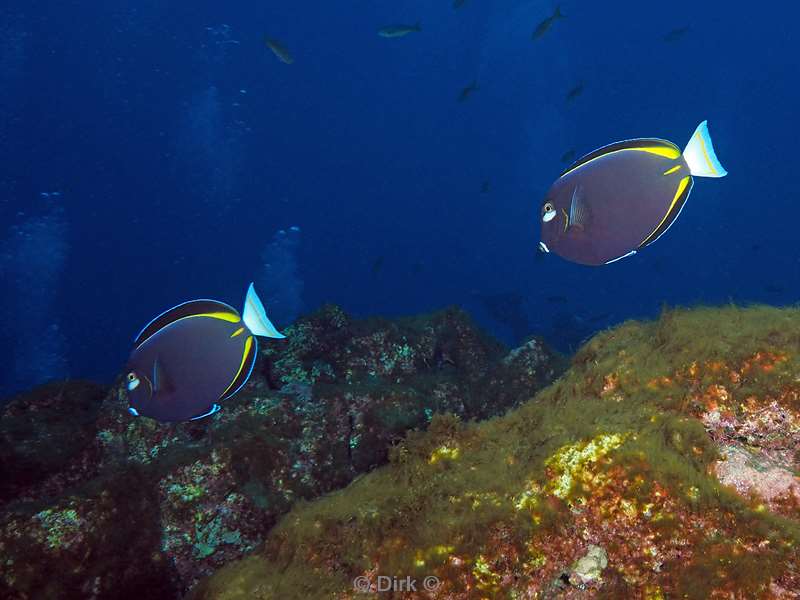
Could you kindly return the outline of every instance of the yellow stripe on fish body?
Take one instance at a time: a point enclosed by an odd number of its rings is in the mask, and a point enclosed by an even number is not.
[[[188,316],[183,318],[200,317],[204,317],[213,318],[233,323],[237,323],[241,320],[240,315],[226,312],[214,312],[212,313],[202,313]]]
[[[640,243],[640,247],[649,242],[650,240],[667,220],[672,213],[683,194],[691,181],[691,176],[686,176],[680,181],[676,192],[670,205],[663,218],[650,234]]]
[[[706,121],[702,121],[683,150],[670,141],[655,137],[622,140],[596,149],[584,155],[567,167],[550,186],[541,206],[541,233],[540,248],[576,263],[593,266],[606,265],[636,253],[643,246],[652,244],[667,232],[677,220],[692,191],[696,177],[722,177],[727,173],[717,158]],[[565,212],[564,221],[559,217]]]
[[[653,154],[665,157],[670,159],[674,159],[678,158],[682,154],[678,148],[652,147],[643,147],[641,148],[631,148],[631,150],[647,152]]]
[[[681,152],[679,148],[667,140],[647,139],[643,140],[628,140],[616,143],[600,148],[593,152],[581,158],[561,174],[562,177],[601,158],[604,158],[617,153],[633,151],[649,153],[673,160],[677,159],[681,156]],[[640,146],[631,145],[626,147],[626,144],[635,144],[638,142],[644,144]],[[654,145],[661,142],[664,145]]]
[[[244,349],[241,360],[240,365],[234,377],[231,382],[225,390],[220,396],[220,398],[224,398],[234,385],[241,374],[243,370],[248,356],[253,345],[253,336],[248,336],[246,340],[245,339]]]

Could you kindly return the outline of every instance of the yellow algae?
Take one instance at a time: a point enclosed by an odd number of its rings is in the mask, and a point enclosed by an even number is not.
[[[587,442],[581,442],[564,446],[557,451],[551,458],[546,461],[546,465],[559,473],[558,477],[549,484],[549,491],[559,498],[565,499],[572,490],[576,480],[580,478],[580,473],[589,465],[596,462],[624,443],[625,436],[618,434],[603,434]]]
[[[532,570],[535,570],[540,568],[547,564],[547,557],[543,550],[529,541],[526,545],[529,556],[529,559],[525,562],[526,566]]]
[[[687,490],[686,495],[687,493],[687,496],[690,500],[695,501],[699,498],[699,488],[696,486],[690,486]]]
[[[644,592],[643,597],[646,600],[664,600],[665,597],[660,587],[656,585],[649,585],[644,588]]]
[[[447,445],[442,445],[432,452],[429,459],[429,464],[434,464],[442,460],[456,460],[460,454],[460,449],[457,447],[451,447]]]
[[[791,383],[800,371],[800,309],[726,308],[665,311],[657,322],[628,322],[596,336],[576,353],[571,369],[553,384],[507,415],[479,423],[459,423],[455,418],[434,416],[428,432],[414,432],[390,451],[391,461],[343,490],[295,507],[273,530],[255,557],[228,565],[198,587],[192,600],[353,598],[353,578],[364,573],[435,573],[442,580],[441,598],[542,597],[589,539],[605,531],[617,541],[607,549],[609,564],[616,574],[605,581],[600,595],[661,600],[666,597],[757,597],[781,574],[795,568],[800,526],[720,486],[708,468],[717,460],[716,446],[696,414],[705,410],[705,401],[726,402],[731,410],[791,392]],[[731,377],[747,361],[750,373]],[[785,362],[772,359],[785,350]],[[616,389],[601,394],[612,380]],[[625,403],[609,400],[622,393]]]
[[[481,589],[490,589],[496,587],[500,582],[501,578],[499,574],[493,572],[483,555],[478,555],[474,562],[472,573],[475,578],[478,582],[478,587]]]
[[[531,481],[523,492],[516,496],[513,501],[515,509],[519,511],[534,508],[538,505],[541,488],[535,481]]]
[[[442,545],[433,546],[423,550],[417,550],[415,554],[414,563],[415,567],[424,567],[428,562],[433,561],[436,563],[441,563],[443,559],[455,551],[455,546],[451,545]]]

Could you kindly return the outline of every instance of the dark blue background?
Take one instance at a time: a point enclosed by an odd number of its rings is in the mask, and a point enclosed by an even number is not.
[[[532,329],[566,350],[592,330],[632,317],[655,316],[663,303],[796,302],[798,289],[796,158],[796,108],[800,103],[796,25],[800,8],[785,3],[778,12],[730,2],[562,2],[565,18],[537,41],[530,34],[555,3],[471,0],[455,11],[449,1],[337,2],[17,2],[0,7],[0,76],[5,88],[0,90],[0,238],[9,236],[12,226],[47,213],[53,201],[39,193],[60,189],[69,252],[60,278],[42,283],[54,297],[52,321],[62,324],[70,375],[109,380],[121,365],[140,326],[163,309],[192,297],[212,297],[240,305],[247,283],[264,269],[260,256],[278,228],[302,227],[298,258],[306,311],[330,300],[357,314],[411,314],[458,302],[510,343],[515,334],[489,313],[483,297],[509,293],[523,300]],[[580,154],[621,138],[660,136],[683,146],[702,119],[708,119],[719,158],[730,174],[722,180],[699,179],[679,220],[658,243],[633,257],[604,268],[579,267],[552,256],[537,261],[538,211],[545,190],[562,169],[561,156],[570,148]],[[24,292],[4,285],[3,390],[17,387],[9,361],[17,337],[47,335],[28,326],[28,315],[8,308],[24,300]],[[375,35],[380,26],[418,22],[423,30],[398,40]],[[264,44],[265,35],[280,40],[296,58],[293,65],[281,64]],[[459,92],[475,78],[481,88],[461,103]],[[689,31],[677,42],[664,41],[666,33],[688,25]],[[581,81],[585,91],[567,102],[566,93]]]

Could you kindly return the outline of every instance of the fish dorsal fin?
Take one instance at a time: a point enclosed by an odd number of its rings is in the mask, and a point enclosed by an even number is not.
[[[219,301],[204,299],[200,299],[182,303],[160,314],[147,324],[136,337],[133,346],[138,347],[154,334],[170,324],[182,318],[204,314],[214,315],[218,314],[221,318],[235,322],[240,320],[239,313],[232,307]]]
[[[576,185],[573,192],[570,204],[569,215],[569,225],[577,227],[584,228],[588,222],[589,216],[589,209],[585,199],[582,186]]]
[[[585,155],[577,160],[561,173],[560,178],[574,170],[595,159],[617,151],[635,149],[652,152],[670,158],[678,158],[681,154],[680,149],[674,144],[666,140],[655,138],[640,138],[636,139],[626,140],[604,146],[593,151]]]

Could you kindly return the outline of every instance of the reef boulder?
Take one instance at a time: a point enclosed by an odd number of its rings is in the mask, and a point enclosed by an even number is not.
[[[15,482],[6,490],[0,523],[0,596],[19,598],[93,597],[100,598],[178,597],[202,577],[256,549],[279,518],[299,500],[310,500],[338,489],[388,460],[389,450],[411,430],[426,428],[437,413],[452,413],[465,420],[498,415],[528,399],[560,374],[564,362],[536,339],[511,352],[478,330],[464,312],[453,308],[417,318],[355,320],[331,305],[291,325],[286,340],[264,344],[250,383],[216,415],[198,422],[167,424],[129,416],[124,386],[116,385],[109,391],[66,386],[75,393],[68,402],[59,388],[42,388],[11,403],[0,420],[2,456]],[[37,418],[38,406],[47,407],[49,418]],[[36,576],[44,569],[56,575],[48,580]],[[23,458],[31,472],[22,475]]]
[[[355,598],[383,591],[397,592],[391,597],[418,598],[790,598],[800,596],[800,503],[796,494],[799,466],[797,422],[800,415],[800,309],[744,308],[666,310],[657,322],[628,322],[596,336],[579,350],[566,374],[530,401],[504,415],[471,425],[454,416],[435,416],[426,433],[412,432],[391,451],[391,463],[314,502],[296,505],[270,533],[260,551],[225,567],[193,589],[192,599]]]

